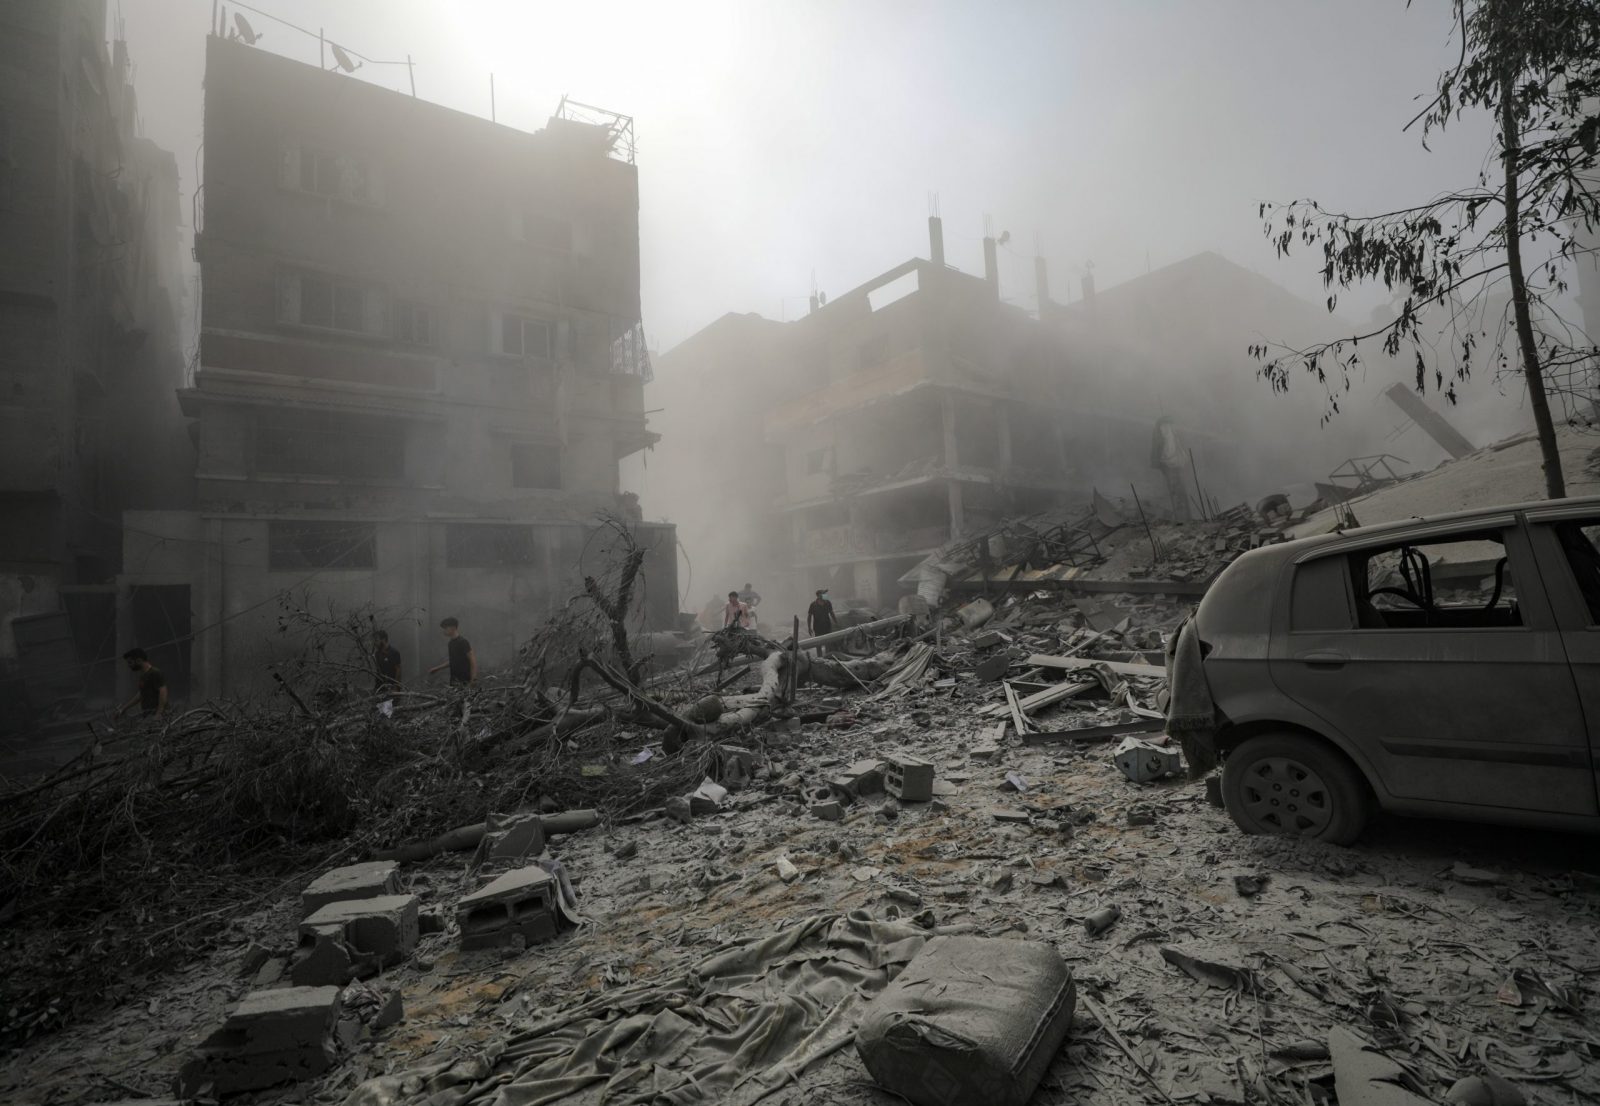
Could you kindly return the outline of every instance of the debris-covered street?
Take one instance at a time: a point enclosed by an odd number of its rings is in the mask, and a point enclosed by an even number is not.
[[[0,1106],[1600,1106],[1600,0],[1081,3],[414,0],[5,0],[0,5]]]
[[[1199,783],[1171,777],[1135,783],[1112,762],[1117,740],[1070,741],[1058,731],[1100,724],[1119,713],[1089,700],[1037,712],[1048,740],[1025,745],[1007,719],[1006,683],[979,679],[983,640],[1015,655],[1049,655],[1092,637],[1101,652],[1172,626],[1173,605],[1123,599],[1127,628],[1096,635],[1058,595],[1013,596],[985,628],[942,635],[919,678],[826,697],[803,688],[791,710],[750,730],[737,759],[690,745],[667,755],[650,732],[612,723],[577,731],[560,748],[598,795],[642,794],[669,778],[694,791],[702,768],[731,786],[677,819],[657,803],[548,840],[575,892],[577,924],[552,940],[463,951],[456,904],[486,880],[469,850],[401,866],[392,890],[416,897],[422,932],[401,960],[343,989],[343,1007],[361,1020],[338,1036],[329,1067],[309,1082],[259,1097],[274,1102],[490,1101],[497,1092],[540,1103],[573,1092],[799,1102],[881,1101],[851,1047],[854,1009],[883,985],[880,969],[934,933],[1021,937],[1050,943],[1072,968],[1078,991],[1071,1029],[1036,1101],[1320,1101],[1329,1093],[1329,1033],[1345,1028],[1403,1055],[1434,1097],[1464,1074],[1492,1071],[1541,1101],[1582,1101],[1599,1094],[1600,1047],[1584,1011],[1600,962],[1593,860],[1573,838],[1391,820],[1360,850],[1240,835]],[[199,930],[178,964],[21,1052],[6,1074],[6,1097],[47,1103],[160,1094],[244,994],[290,974],[306,875]],[[932,798],[906,802],[884,793],[884,770],[905,761],[933,766]],[[672,1042],[621,1034],[618,1027],[640,1018]],[[377,1028],[377,1012],[398,993],[404,1020]],[[1156,676],[1116,681],[1135,705]]]

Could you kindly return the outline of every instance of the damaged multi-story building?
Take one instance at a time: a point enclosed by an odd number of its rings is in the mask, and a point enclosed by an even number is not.
[[[183,296],[178,170],[174,156],[143,136],[128,50],[118,25],[108,44],[106,0],[17,0],[0,6],[0,306],[0,705],[0,729],[62,702],[112,694],[119,599],[114,581],[121,564],[124,509],[183,507],[191,501],[190,449],[174,393],[185,371],[178,322]]]
[[[196,697],[260,684],[269,665],[295,646],[274,633],[282,597],[307,595],[319,610],[373,611],[405,657],[407,678],[445,658],[436,623],[456,616],[487,670],[512,661],[518,646],[603,560],[597,515],[636,516],[636,505],[619,494],[618,460],[650,444],[641,391],[649,367],[640,324],[637,176],[630,118],[564,104],[540,131],[528,133],[214,35],[207,46],[202,201],[195,246],[203,277],[199,365],[181,403],[196,425],[198,510],[142,517],[128,539],[126,585],[187,589],[175,607],[193,614],[173,637],[192,643],[187,656],[167,658],[171,671],[193,672]],[[670,525],[636,526],[648,554],[647,622],[670,627],[676,614],[675,547]]]
[[[706,441],[740,461],[722,476],[730,494],[705,497],[695,529],[713,544],[721,533],[749,552],[748,576],[767,576],[768,586],[793,602],[817,588],[874,604],[892,604],[902,592],[898,578],[931,550],[1011,514],[1041,510],[1075,490],[1064,446],[1072,424],[1069,378],[1056,342],[1036,318],[1000,298],[995,239],[987,239],[985,275],[967,274],[945,264],[942,221],[930,217],[930,258],[909,260],[832,300],[813,295],[809,314],[784,324],[741,315],[725,316],[662,357],[669,371],[690,371],[696,391],[737,395],[751,410],[706,428]],[[677,479],[699,480],[718,466],[686,454],[683,441],[673,442],[667,466]],[[748,538],[738,521],[758,514],[766,535],[759,541]],[[786,557],[768,559],[774,540]]]

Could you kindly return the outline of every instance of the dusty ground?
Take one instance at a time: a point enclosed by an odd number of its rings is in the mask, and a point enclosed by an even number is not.
[[[1457,1076],[1491,1069],[1519,1084],[1532,1101],[1574,1103],[1600,1100],[1600,1032],[1591,1025],[1600,975],[1600,883],[1594,841],[1498,829],[1396,821],[1381,823],[1355,849],[1242,837],[1197,783],[1129,784],[1110,762],[1111,747],[1006,749],[992,762],[970,757],[982,728],[972,712],[998,693],[962,680],[956,691],[918,695],[933,724],[917,726],[902,699],[855,728],[758,732],[771,774],[737,797],[739,808],[683,826],[660,819],[557,839],[557,853],[576,876],[587,924],[553,943],[518,953],[457,953],[453,931],[425,938],[413,960],[373,982],[403,989],[406,1021],[361,1042],[347,1062],[319,1081],[244,1098],[265,1103],[339,1102],[364,1078],[462,1054],[611,987],[679,969],[719,945],[819,911],[931,912],[938,923],[970,922],[983,934],[1050,940],[1073,966],[1082,995],[1071,1035],[1034,1102],[1320,1102],[1329,1066],[1313,1049],[1336,1024],[1392,1041],[1437,1099]],[[152,983],[138,1000],[9,1056],[0,1077],[0,1101],[59,1104],[164,1095],[184,1056],[246,988],[238,967],[251,940],[286,949],[292,940],[292,895],[231,925],[211,959]],[[882,795],[855,804],[844,823],[821,822],[791,803],[785,776],[812,779],[830,765],[900,749],[928,758],[957,789],[943,804],[908,805],[885,821]],[[897,1102],[871,1087],[858,1057],[845,1050],[769,1102]],[[409,886],[446,917],[469,879],[457,854],[407,872]],[[1207,985],[1167,963],[1162,948],[1257,974],[1255,993]],[[1110,903],[1124,916],[1105,936],[1088,938],[1079,919]],[[991,813],[1001,807],[1033,812],[1034,825],[999,824]],[[1568,992],[1579,1013],[1565,1012],[1530,979]],[[774,871],[781,855],[802,869],[802,879],[784,885]],[[1241,896],[1235,876],[1266,876],[1259,895]],[[1022,795],[999,789],[1009,770],[1029,784]],[[639,853],[621,862],[612,853],[632,841]],[[1153,825],[1129,826],[1129,813],[1153,815]]]

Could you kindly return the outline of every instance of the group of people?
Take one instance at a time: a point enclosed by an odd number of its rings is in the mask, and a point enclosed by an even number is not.
[[[756,628],[755,608],[760,602],[760,597],[748,582],[741,591],[729,591],[727,604],[723,608],[723,627],[736,626],[752,630]],[[833,605],[828,598],[829,588],[817,589],[814,599],[807,609],[807,630],[809,636],[816,637],[832,632],[836,623]]]
[[[165,676],[150,660],[146,650],[136,647],[123,654],[123,659],[136,678],[138,691],[114,711],[114,717],[120,717],[137,706],[144,717],[159,718],[167,713],[169,706],[169,689]],[[472,645],[460,632],[459,619],[447,616],[438,624],[447,642],[447,660],[427,670],[429,676],[448,669],[451,686],[465,687],[476,683],[478,678],[478,661]],[[384,691],[402,687],[402,655],[391,643],[388,631],[375,630],[372,663],[375,678],[374,691]]]
[[[451,686],[464,686],[475,684],[478,678],[478,661],[470,641],[461,634],[459,620],[453,616],[440,620],[439,626],[447,642],[447,660],[427,670],[429,676],[448,669]],[[402,686],[402,655],[392,644],[386,631],[378,629],[374,635],[373,665],[375,677],[375,690],[397,689]]]

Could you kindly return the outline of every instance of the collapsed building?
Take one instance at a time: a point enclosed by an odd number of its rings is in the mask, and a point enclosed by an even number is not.
[[[143,644],[180,696],[206,697],[261,682],[278,654],[276,597],[292,592],[344,610],[376,610],[403,655],[423,662],[435,652],[439,618],[457,616],[486,667],[502,663],[580,584],[601,512],[637,522],[637,505],[619,493],[618,460],[652,443],[641,394],[650,367],[641,328],[637,180],[630,118],[564,102],[542,130],[530,134],[213,35],[207,44],[203,200],[195,243],[204,286],[198,366],[180,401],[195,425],[197,510],[132,514],[120,584],[129,594],[159,594],[165,627],[121,626],[122,647]],[[646,623],[670,627],[676,616],[675,541],[671,525],[638,525],[654,586],[642,599]]]
[[[912,259],[831,300],[814,294],[808,314],[783,323],[751,314],[726,314],[663,355],[655,392],[674,429],[651,454],[653,486],[697,489],[674,506],[692,564],[702,571],[689,607],[755,576],[797,610],[814,588],[871,608],[893,607],[924,557],[1014,520],[1061,508],[1063,522],[1087,515],[1097,493],[1127,501],[1128,516],[1199,521],[1300,484],[1299,507],[1379,464],[1378,450],[1399,450],[1395,465],[1410,472],[1450,455],[1420,399],[1401,408],[1363,388],[1385,426],[1323,421],[1328,396],[1313,386],[1278,395],[1255,377],[1245,347],[1268,332],[1310,341],[1336,338],[1347,325],[1253,272],[1208,251],[1097,292],[1090,274],[1072,303],[1052,299],[1044,258],[1035,258],[1034,314],[1001,296],[995,239],[987,238],[981,278],[946,263],[942,220],[930,217],[929,257]]]
[[[116,574],[121,566],[123,509],[187,506],[191,485],[185,464],[189,449],[173,391],[182,381],[184,358],[177,325],[182,292],[178,174],[175,156],[144,137],[128,51],[119,26],[108,48],[106,0],[43,0],[5,5],[0,12],[0,241],[0,435],[0,676],[1,730],[58,699],[110,691],[115,674]]]

